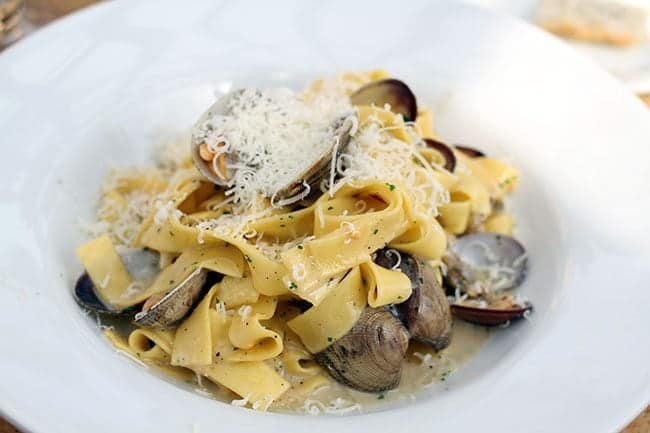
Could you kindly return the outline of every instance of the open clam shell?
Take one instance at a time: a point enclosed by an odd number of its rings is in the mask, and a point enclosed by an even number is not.
[[[393,112],[402,115],[405,121],[414,121],[417,116],[417,102],[414,94],[408,86],[402,81],[395,79],[387,79],[373,82],[372,82],[360,88],[350,96],[352,104],[357,105],[374,105],[380,107],[389,104]]]
[[[213,170],[211,166],[212,162],[204,160],[201,156],[201,151],[200,147],[203,143],[197,140],[192,137],[191,144],[191,149],[192,161],[201,174],[214,183],[218,185],[225,186],[228,179],[217,175]],[[221,97],[202,114],[194,125],[194,129],[204,128],[207,121],[215,115],[226,115],[230,112],[229,105],[231,99],[240,96],[243,91],[240,89],[226,94]]]
[[[205,269],[199,268],[193,272],[182,282],[156,302],[148,309],[135,314],[134,323],[140,326],[158,328],[162,328],[170,326],[183,318],[190,310],[198,298],[206,280],[208,272]]]
[[[426,146],[434,149],[440,153],[443,157],[445,161],[444,165],[443,165],[446,170],[450,172],[453,172],[456,166],[456,157],[451,148],[445,144],[441,142],[428,138],[423,139],[424,143],[425,141]]]
[[[313,156],[312,163],[300,171],[289,181],[275,192],[275,196],[280,199],[295,196],[304,190],[306,184],[312,189],[319,184],[323,177],[329,176],[332,158],[345,151],[351,137],[352,128],[355,123],[352,118],[356,118],[357,114],[352,111],[343,115],[332,123],[328,132],[328,141],[322,152]],[[229,182],[233,174],[227,172],[226,163],[236,161],[236,150],[230,153],[225,153],[219,156],[221,160],[216,164],[219,168],[219,175],[214,169],[212,160],[206,160],[201,154],[204,143],[199,139],[193,136],[191,142],[191,151],[193,163],[202,175],[215,184],[222,186],[232,186]],[[241,89],[229,93],[223,96],[204,112],[195,124],[193,131],[211,129],[209,120],[216,115],[228,115],[230,111],[230,102],[241,95],[245,90]],[[254,171],[257,167],[249,167]]]
[[[449,255],[444,259],[448,269],[445,281],[454,290],[458,290],[462,293],[466,293],[473,284],[478,282],[488,286],[491,290],[503,290],[519,286],[525,280],[528,264],[526,251],[522,244],[514,238],[506,235],[494,233],[473,233],[458,238],[450,247]]]
[[[337,159],[339,155],[345,151],[351,139],[351,133],[354,123],[351,118],[356,117],[356,113],[348,113],[335,121],[331,127],[331,141],[324,151],[315,157],[312,164],[296,176],[295,180],[277,193],[279,197],[292,197],[301,192],[304,188],[305,184],[309,185],[312,190],[316,189],[321,180],[330,175],[331,164],[333,158]]]
[[[397,387],[401,378],[402,366],[408,345],[409,335],[402,323],[389,312],[387,308],[365,308],[357,322],[347,334],[320,352],[314,355],[315,360],[337,381],[360,391],[369,392],[381,392]]]
[[[523,318],[528,313],[532,311],[533,307],[529,302],[522,305],[516,305],[509,308],[490,308],[489,306],[485,308],[469,306],[460,304],[451,304],[451,310],[454,316],[475,324],[487,326],[497,326]]]
[[[136,325],[160,328],[169,326],[180,320],[187,314],[199,297],[209,271],[198,268],[183,281],[165,294],[154,295],[144,302],[142,312],[139,305],[127,308],[123,310],[116,310],[104,304],[97,295],[95,286],[85,271],[75,283],[74,292],[75,301],[83,307],[96,313],[104,315],[130,317]],[[138,249],[120,250],[120,257],[130,275],[144,286],[151,284],[159,272],[159,255],[153,251]]]
[[[460,145],[456,144],[458,145],[454,145],[455,148],[467,156],[471,158],[475,158],[482,157],[486,156],[485,153],[477,149],[468,146]]]

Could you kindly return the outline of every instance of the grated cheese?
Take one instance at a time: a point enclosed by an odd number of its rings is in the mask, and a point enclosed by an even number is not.
[[[227,182],[227,195],[232,195],[236,204],[250,203],[258,193],[268,197],[296,182],[313,163],[314,156],[326,154],[333,143],[333,125],[342,118],[349,117],[354,113],[348,99],[339,94],[329,93],[315,94],[308,98],[291,90],[279,88],[262,90],[244,89],[232,93],[226,103],[227,113],[215,113],[193,131],[193,142],[204,143],[217,155],[225,153],[233,157],[226,159],[226,168],[231,177]]]
[[[251,396],[251,394],[248,394],[241,399],[233,399],[231,402],[232,405],[242,407],[246,406],[249,402],[249,400]]]
[[[386,255],[390,257],[390,256],[394,256],[396,259],[396,263],[390,268],[393,270],[399,269],[399,268],[401,264],[401,256],[400,252],[396,250],[391,248],[391,249],[386,250]]]
[[[239,317],[240,315],[243,320],[249,319],[248,318],[249,316],[252,311],[252,306],[248,305],[242,305],[238,310]]]

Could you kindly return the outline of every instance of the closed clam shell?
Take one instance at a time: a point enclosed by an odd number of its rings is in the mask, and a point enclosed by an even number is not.
[[[375,261],[378,265],[391,269],[397,264],[397,268],[410,278],[412,291],[411,295],[405,302],[394,305],[393,310],[398,318],[405,324],[412,339],[428,345],[437,350],[447,347],[451,341],[452,327],[451,311],[445,294],[436,277],[434,270],[431,266],[421,263],[411,255],[401,251],[398,263],[396,255],[390,248],[377,251]]]
[[[402,366],[408,345],[409,337],[408,332],[400,321],[391,314],[387,308],[365,308],[357,322],[348,333],[325,349],[313,355],[315,359],[337,381],[360,391],[369,392],[381,392],[398,387],[401,378]]]

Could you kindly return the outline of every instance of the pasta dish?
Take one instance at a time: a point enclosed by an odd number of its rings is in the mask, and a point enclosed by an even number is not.
[[[421,104],[406,84],[381,70],[320,79],[304,90],[239,88],[222,96],[197,120],[189,142],[160,153],[158,162],[148,167],[114,170],[103,188],[92,239],[76,250],[84,270],[73,291],[77,302],[101,317],[104,334],[117,350],[142,363],[225,401],[259,410],[286,410],[312,413],[363,410],[369,402],[399,398],[432,383],[444,381],[462,359],[461,352],[475,353],[487,333],[486,326],[503,325],[527,315],[533,306],[513,292],[526,276],[527,259],[523,246],[512,237],[513,221],[503,200],[517,185],[517,169],[474,148],[443,143],[435,134],[432,110]]]

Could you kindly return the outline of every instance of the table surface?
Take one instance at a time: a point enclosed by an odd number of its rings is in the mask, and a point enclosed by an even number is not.
[[[25,6],[24,17],[25,21],[24,30],[25,35],[37,30],[41,26],[45,25],[53,20],[88,5],[95,3],[102,0],[25,0]],[[650,433],[650,406],[648,406],[637,418],[624,429],[621,433]],[[21,433],[9,423],[0,417],[0,433]],[[650,94],[640,96],[645,103],[650,107]],[[2,51],[2,47],[0,47],[0,52]]]

